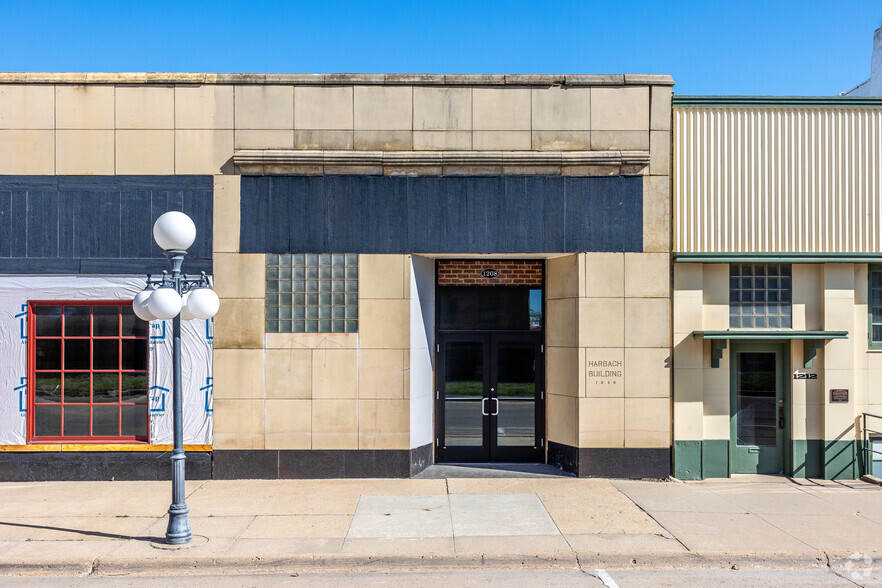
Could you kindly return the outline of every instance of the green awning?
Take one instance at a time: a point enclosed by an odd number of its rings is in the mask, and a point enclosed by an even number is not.
[[[803,340],[804,348],[804,364],[806,368],[812,368],[817,352],[823,345],[825,341],[833,339],[846,339],[849,331],[824,331],[814,330],[810,331],[786,330],[730,330],[728,331],[693,331],[693,338],[711,340],[711,367],[718,368],[720,360],[729,340],[775,340],[779,341],[796,340]]]

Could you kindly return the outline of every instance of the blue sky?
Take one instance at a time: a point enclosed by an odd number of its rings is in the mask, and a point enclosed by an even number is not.
[[[508,0],[347,2],[334,0],[292,1],[247,0],[187,1],[0,0],[0,15],[4,24],[0,42],[0,71],[130,71],[518,73],[669,73],[675,77],[677,94],[833,95],[868,78],[873,31],[882,23],[882,3],[878,0],[746,0],[726,2],[666,1],[593,1],[569,2]]]

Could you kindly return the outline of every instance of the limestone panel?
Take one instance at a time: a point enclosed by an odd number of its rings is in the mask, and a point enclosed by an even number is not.
[[[364,349],[359,351],[358,374],[358,398],[363,399],[400,399],[405,397],[407,374],[409,363],[405,361],[406,350],[393,349],[389,350],[371,349]]]
[[[235,399],[264,399],[264,355],[262,350],[256,349],[215,349],[214,353],[213,372],[214,398]]]
[[[64,175],[114,175],[114,130],[58,130],[56,134],[55,149],[56,173]]]
[[[215,252],[213,265],[215,282],[214,289],[220,298],[260,298],[262,303],[265,296],[265,282],[266,263],[264,254],[251,254],[225,253]]]
[[[266,398],[285,399],[307,399],[312,397],[312,373],[313,369],[312,360],[313,351],[309,349],[267,349],[265,353],[265,381]]]
[[[312,433],[312,404],[310,400],[268,399],[266,404],[265,449],[310,449]]]
[[[214,176],[213,222],[213,247],[215,254],[222,252],[238,252],[239,248],[240,222],[240,196],[241,176],[236,175],[232,176]]]
[[[128,86],[117,86],[116,90],[115,111],[115,129],[173,129],[175,120],[175,102],[174,91],[173,87]]]
[[[294,129],[323,130],[353,130],[353,87],[314,87],[302,86],[295,89],[294,119]]]
[[[215,319],[215,327],[214,331],[215,339],[214,345],[215,349],[263,348],[264,342],[264,299],[223,299]]]
[[[312,401],[312,449],[358,449],[358,442],[357,399],[316,399]]]
[[[266,333],[266,349],[356,349],[358,345],[358,334],[354,333]]]
[[[671,342],[670,323],[670,301],[666,298],[627,298],[624,303],[625,313],[625,347],[669,347]]]
[[[272,85],[250,85],[248,86],[235,86],[234,91],[235,104],[234,108],[236,129],[294,129],[294,88],[290,86]]]
[[[296,149],[353,149],[354,143],[354,133],[350,130],[296,130],[294,133],[294,144]]]
[[[53,129],[55,125],[55,96],[53,86],[45,85],[1,85],[0,90],[0,129]]]
[[[533,130],[531,134],[532,149],[540,151],[546,150],[557,151],[580,150],[591,150],[591,133],[588,131],[561,131]]]
[[[650,131],[650,162],[649,173],[655,175],[666,175],[670,174],[671,134],[669,131]]]
[[[474,130],[524,130],[529,131],[531,127],[531,94],[529,89],[523,88],[473,88],[473,94]]]
[[[0,174],[7,175],[51,175],[55,173],[55,131],[49,130],[0,130]]]
[[[584,367],[585,373],[585,396],[599,398],[621,398],[625,396],[625,387],[633,368],[625,361],[625,350],[621,348],[589,348],[584,349],[585,357]]]
[[[526,130],[522,131],[475,131],[472,138],[474,150],[530,150],[532,141],[530,131]]]
[[[412,87],[358,86],[354,88],[354,127],[356,131],[363,130],[413,130],[413,91]]]
[[[410,347],[410,327],[409,323],[410,309],[410,300],[368,299],[359,299],[359,340],[362,348],[394,348],[398,349]]]
[[[625,253],[625,297],[670,297],[671,274],[670,256],[666,253]]]
[[[634,150],[645,151],[650,149],[650,141],[649,132],[641,130],[637,131],[633,130],[593,130],[591,133],[591,149],[596,150]]]
[[[174,174],[174,130],[117,130],[115,135],[116,173],[122,175],[169,175]]]
[[[650,126],[651,130],[668,131],[671,129],[672,113],[672,88],[664,86],[651,86],[651,99]]]
[[[584,253],[585,263],[585,297],[624,297],[624,254],[620,253]]]
[[[563,396],[548,394],[546,406],[547,414],[547,438],[551,441],[568,445],[572,447],[578,447],[578,420],[579,414],[577,405],[578,399],[573,396]]]
[[[671,421],[670,412],[670,401],[666,398],[626,398],[624,411],[625,427],[625,447],[642,447],[653,448],[670,447],[671,443],[670,430]]]
[[[794,404],[791,408],[792,421],[791,428],[791,439],[795,440],[812,439],[824,439],[823,417],[824,409],[823,405],[815,404]]]
[[[234,138],[232,130],[176,130],[174,151],[175,157],[175,174],[220,174],[225,166],[232,167],[232,158],[234,147]]]
[[[213,405],[213,447],[217,449],[264,449],[264,400],[215,399]]]
[[[358,403],[358,449],[408,449],[410,440],[409,430],[410,422],[410,401],[403,399],[376,399],[364,400],[360,399]]]
[[[294,134],[292,130],[258,130],[236,129],[234,140],[234,149],[290,149],[294,148]]]
[[[643,180],[643,251],[648,252],[669,252],[671,248],[671,209],[670,180],[668,176],[646,176]]]
[[[55,101],[56,129],[103,129],[108,130],[114,128],[115,96],[115,88],[111,86],[90,85],[74,86],[60,85],[55,87]]]
[[[546,265],[546,295],[548,299],[569,298],[574,298],[580,296],[579,287],[579,273],[578,269],[579,255],[566,255],[547,260]]]
[[[234,129],[234,107],[233,86],[215,84],[197,86],[176,86],[174,90],[175,94],[175,129]]]
[[[625,427],[624,398],[583,398],[578,400],[579,428],[579,447],[598,447],[613,448],[624,447]]]
[[[356,398],[358,389],[358,356],[355,350],[338,349],[334,350],[314,350],[312,358],[312,398],[322,398],[341,399]]]
[[[472,131],[472,88],[432,87],[413,87],[413,130],[453,130]]]
[[[358,150],[383,150],[387,151],[398,150],[413,150],[413,135],[412,131],[365,130],[360,131],[356,130],[354,133],[354,148]]]
[[[670,350],[663,348],[626,348],[625,353],[625,396],[631,398],[671,398],[671,371]]]
[[[674,427],[674,440],[699,440],[703,439],[703,423],[702,404],[699,400],[698,402],[675,402],[673,419]]]
[[[413,131],[413,146],[414,150],[472,150],[472,135],[471,131]]]
[[[704,367],[709,360],[709,355],[706,363],[705,360],[705,339],[695,339],[691,331],[683,333],[675,331],[673,343],[673,364],[677,367],[698,369]],[[676,302],[675,304],[675,314],[676,312]]]
[[[649,87],[592,87],[591,92],[591,130],[649,130]]]
[[[546,339],[549,346],[568,346],[573,347],[577,345],[577,326],[580,321],[579,319],[577,299],[552,299],[546,301]]]
[[[588,347],[621,347],[625,345],[625,301],[621,298],[585,298],[579,300],[579,344]]]
[[[549,88],[535,88],[531,89],[532,97],[532,129],[537,130],[589,130],[591,126],[591,94],[589,88],[573,88],[551,87]]]
[[[576,397],[580,394],[579,385],[579,349],[574,347],[547,347],[546,356],[547,367],[546,376],[547,393],[551,395]]]

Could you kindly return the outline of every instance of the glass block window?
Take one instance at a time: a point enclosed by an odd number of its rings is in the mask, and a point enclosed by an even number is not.
[[[358,254],[266,254],[266,331],[272,333],[355,333],[358,327]]]
[[[730,328],[792,328],[792,279],[791,266],[787,264],[742,264],[732,263],[730,267]]]
[[[869,276],[870,336],[870,344],[872,348],[882,349],[882,267],[875,266],[870,268]]]
[[[28,381],[28,439],[37,442],[85,441],[90,442],[113,441],[148,441],[148,323],[135,316],[130,303],[113,302],[33,302],[29,304],[28,327],[29,376]]]

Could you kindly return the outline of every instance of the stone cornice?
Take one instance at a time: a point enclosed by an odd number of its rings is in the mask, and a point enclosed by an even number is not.
[[[670,75],[662,74],[378,74],[356,73],[305,74],[237,73],[166,73],[158,72],[104,73],[0,72],[0,84],[105,84],[128,85],[173,84],[192,85],[215,84],[258,85],[391,85],[436,86],[452,85],[479,86],[602,86],[647,85],[673,86],[674,82]]]
[[[345,173],[345,168],[366,173],[390,173],[411,171],[415,174],[466,173],[473,171],[493,172],[498,167],[498,173],[535,174],[539,175],[564,173],[582,168],[576,175],[639,175],[649,162],[649,151],[387,151],[293,150],[237,150],[232,160],[242,173],[271,173],[275,174],[311,172],[324,173],[330,168]],[[596,174],[589,168],[597,168]]]

